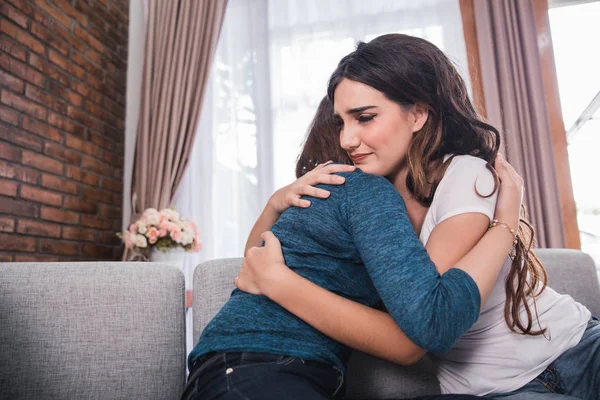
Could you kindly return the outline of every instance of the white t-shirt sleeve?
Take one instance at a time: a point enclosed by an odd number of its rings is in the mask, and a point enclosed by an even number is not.
[[[454,216],[466,213],[481,213],[485,215],[491,220],[493,219],[498,191],[489,196],[494,190],[495,181],[492,173],[486,166],[486,162],[479,158],[471,156],[455,156],[438,187],[436,191],[434,209],[435,225]]]

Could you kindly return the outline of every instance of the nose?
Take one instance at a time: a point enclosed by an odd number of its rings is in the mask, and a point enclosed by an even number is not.
[[[353,129],[350,127],[342,127],[340,134],[340,145],[346,152],[350,153],[360,146],[360,139],[355,129]]]

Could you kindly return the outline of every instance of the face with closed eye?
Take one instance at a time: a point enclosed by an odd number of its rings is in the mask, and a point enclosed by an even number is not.
[[[334,93],[334,109],[336,122],[340,129],[340,144],[353,160],[354,164],[365,172],[387,177],[393,182],[397,174],[403,170],[407,153],[415,131],[421,130],[427,119],[428,113],[424,106],[414,105],[407,109],[386,97],[383,93],[365,84],[344,78],[337,86]]]

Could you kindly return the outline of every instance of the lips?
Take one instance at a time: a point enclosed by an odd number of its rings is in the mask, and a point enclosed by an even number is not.
[[[363,153],[359,154],[355,154],[351,156],[352,160],[356,163],[360,162],[367,158],[368,156],[372,154],[373,153]]]

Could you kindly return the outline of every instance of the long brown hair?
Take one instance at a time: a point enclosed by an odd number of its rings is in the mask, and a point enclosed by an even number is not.
[[[471,155],[485,160],[496,181],[493,192],[481,197],[490,197],[498,188],[498,175],[492,166],[500,146],[500,136],[497,129],[483,121],[470,101],[464,81],[444,53],[430,42],[419,38],[401,34],[388,34],[376,38],[368,43],[359,43],[356,50],[342,59],[330,79],[328,86],[328,96],[331,102],[337,85],[345,78],[365,84],[379,91],[406,110],[418,103],[427,106],[429,113],[428,120],[420,131],[415,132],[406,157],[408,172],[406,183],[411,194],[424,206],[430,206],[437,187],[453,157],[457,155]],[[547,276],[543,266],[532,250],[534,239],[534,231],[522,210],[516,242],[512,255],[512,264],[505,283],[506,294],[505,319],[511,331],[532,335],[542,335],[546,329],[534,330],[532,312],[528,299],[532,298],[535,308],[535,298],[546,288]],[[521,306],[526,310],[527,321],[521,321],[520,314]]]
[[[352,165],[352,161],[340,144],[339,135],[339,129],[335,124],[333,105],[326,95],[321,101],[319,105],[316,113],[311,123],[304,141],[302,151],[297,159],[296,170],[296,177],[298,178],[313,169],[319,164],[324,162],[331,161]]]

